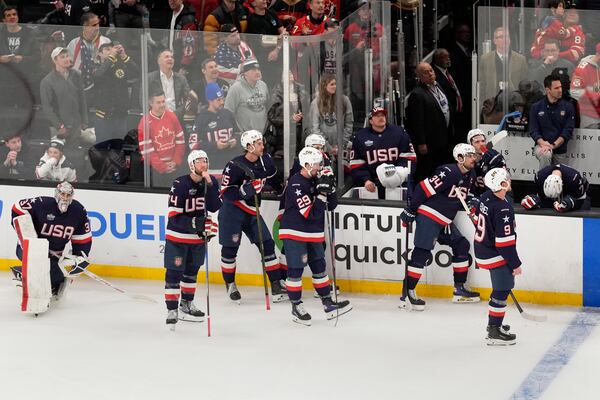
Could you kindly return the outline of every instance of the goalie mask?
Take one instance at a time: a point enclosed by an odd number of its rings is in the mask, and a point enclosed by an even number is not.
[[[70,183],[65,181],[57,185],[55,192],[55,197],[59,211],[62,213],[65,213],[72,202],[74,193],[74,188]]]
[[[196,174],[196,169],[195,164],[196,160],[204,158],[206,161],[206,170],[208,170],[208,166],[209,162],[208,156],[206,152],[202,150],[194,150],[189,153],[187,160],[190,170],[192,173]]]
[[[504,168],[494,168],[489,171],[485,174],[484,181],[485,185],[493,192],[497,192],[503,189],[508,189],[510,182],[510,175],[508,171]],[[501,186],[503,182],[507,182],[506,187]]]
[[[544,195],[548,198],[553,199],[559,198],[562,192],[562,187],[563,183],[561,177],[557,175],[551,174],[545,180],[543,186]]]
[[[314,171],[319,172],[323,165],[323,157],[322,152],[312,147],[304,147],[299,153],[299,162],[302,168],[308,172],[310,176],[314,176]],[[309,164],[310,167],[305,166]],[[316,165],[316,170],[314,169]]]

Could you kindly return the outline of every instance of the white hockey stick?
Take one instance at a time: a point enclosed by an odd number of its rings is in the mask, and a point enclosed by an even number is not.
[[[508,134],[507,130],[502,130],[494,135],[491,139],[486,145],[487,149],[492,149],[496,146],[508,136]]]
[[[101,277],[97,275],[86,269],[83,272],[83,273],[94,280],[103,284],[131,298],[137,300],[154,303],[158,303],[158,301],[150,297],[144,295],[138,294],[130,293],[118,287]]]
[[[544,322],[548,319],[546,315],[533,315],[528,313],[524,311],[511,289],[510,295],[513,301],[521,316],[526,319],[538,322]],[[465,211],[476,227],[477,225],[476,218],[471,213],[463,197],[461,192],[456,188],[455,192],[461,203]]]

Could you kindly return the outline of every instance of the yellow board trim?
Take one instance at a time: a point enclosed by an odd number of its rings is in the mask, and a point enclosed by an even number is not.
[[[514,292],[520,302],[537,304],[579,306],[583,306],[583,295],[579,293],[552,292],[525,290],[515,290]],[[106,265],[94,264],[89,268],[95,273],[104,277],[127,278],[133,279],[164,280],[164,268],[154,268]],[[397,281],[347,280],[338,279],[337,283],[341,291],[346,292],[392,295],[400,295],[402,290],[402,283]],[[420,284],[418,294],[423,297],[452,298],[452,286]],[[236,283],[241,286],[263,286],[263,275],[237,273],[236,278]],[[0,270],[9,270],[9,266],[20,265],[20,260],[0,259]],[[224,284],[221,272],[209,272],[209,282],[217,284]],[[481,298],[487,300],[491,292],[490,288],[473,288],[481,293]],[[303,287],[312,289],[311,278],[303,278]],[[204,282],[205,273],[199,273],[198,282]]]

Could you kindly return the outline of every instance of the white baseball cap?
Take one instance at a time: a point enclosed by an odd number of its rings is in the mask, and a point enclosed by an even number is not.
[[[67,52],[68,51],[67,48],[61,47],[57,47],[53,49],[51,53],[51,59],[54,60],[59,54],[63,52]]]

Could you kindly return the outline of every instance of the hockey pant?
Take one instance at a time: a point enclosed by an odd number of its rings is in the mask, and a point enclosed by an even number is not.
[[[302,295],[302,276],[304,269],[308,264],[312,273],[312,282],[315,289],[321,298],[330,296],[331,288],[330,281],[326,271],[326,264],[323,243],[317,242],[304,242],[287,239],[283,239],[286,250],[286,256],[288,263],[288,272],[286,282],[286,288],[291,302],[296,303],[300,302]]]

